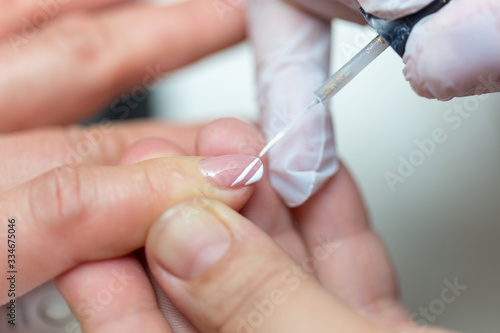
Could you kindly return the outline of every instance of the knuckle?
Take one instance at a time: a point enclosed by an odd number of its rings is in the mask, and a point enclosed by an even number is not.
[[[80,221],[85,212],[85,205],[83,201],[82,190],[82,178],[83,170],[81,166],[73,166],[63,165],[36,179],[32,182],[29,191],[29,201],[31,214],[34,222],[44,228],[49,228],[51,232],[63,232],[68,222]],[[93,184],[86,182],[86,185]]]
[[[51,27],[47,32],[51,41],[59,48],[70,56],[75,58],[80,63],[87,63],[94,62],[105,54],[105,50],[110,41],[110,39],[104,25],[89,13],[84,11],[70,13],[63,16],[55,21]]]
[[[158,168],[160,167],[153,163],[145,163],[143,164],[139,164],[139,172],[138,177],[145,188],[145,193],[149,193],[151,198],[161,198],[165,196],[165,189],[162,182],[154,181],[159,178],[157,176],[162,173]]]

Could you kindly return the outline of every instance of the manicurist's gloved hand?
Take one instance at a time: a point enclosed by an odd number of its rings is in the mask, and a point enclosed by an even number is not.
[[[330,38],[330,26],[328,22],[318,19],[289,3],[279,0],[252,0],[249,4],[250,35],[255,48],[257,67],[259,98],[262,109],[262,129],[268,141],[276,134],[314,99],[313,93],[326,77],[328,71]],[[294,207],[303,204],[330,177],[338,170],[334,142],[332,120],[329,112],[322,106],[317,106],[307,117],[278,143],[269,153],[269,169],[272,184],[289,206]]]
[[[451,0],[451,2],[435,14],[421,20],[415,27],[409,37],[403,59],[406,65],[404,71],[405,77],[418,94],[425,97],[446,100],[457,97],[496,92],[500,91],[500,2],[492,0],[479,0],[475,1],[459,0]],[[398,1],[376,0],[359,0],[360,5],[367,11],[375,15],[391,20],[417,11],[432,2],[431,0]]]
[[[263,111],[262,126],[267,137],[271,136],[312,100],[314,92],[326,77],[328,72],[329,20],[336,17],[366,24],[358,9],[361,5],[369,13],[391,20],[414,13],[429,4],[433,0],[358,0],[288,0],[251,0],[249,14],[250,31],[256,54],[258,69],[258,82],[260,101]],[[493,0],[454,0],[437,13],[422,20],[415,27],[407,43],[404,74],[415,91],[421,96],[445,100],[456,97],[500,91],[500,2]],[[316,109],[307,118],[270,153],[271,182],[290,207],[300,205],[324,183],[337,169],[330,115]]]

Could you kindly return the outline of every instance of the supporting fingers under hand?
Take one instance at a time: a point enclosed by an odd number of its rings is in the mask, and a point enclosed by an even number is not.
[[[172,333],[171,329],[158,307],[155,295],[150,282],[142,266],[135,255],[128,256],[116,259],[86,263],[78,266],[57,277],[54,282],[71,309],[84,333],[106,333],[110,332],[133,333],[137,332]]]
[[[409,314],[405,311],[398,298],[398,289],[390,259],[381,240],[371,227],[363,201],[354,181],[345,167],[341,165],[338,174],[333,178],[315,195],[301,207],[296,210],[297,215],[300,222],[299,227],[306,243],[311,256],[303,263],[318,279],[324,286],[352,306],[362,311],[375,320],[390,327],[400,323],[409,321]]]
[[[269,332],[383,332],[359,314],[343,304],[319,285],[314,278],[308,275],[263,232],[251,222],[221,203],[214,201],[208,201],[202,204],[187,202],[181,204],[164,214],[151,230],[146,245],[146,253],[150,267],[162,288],[183,314],[202,332],[252,332],[256,333]],[[194,211],[188,218],[183,213],[186,210]]]

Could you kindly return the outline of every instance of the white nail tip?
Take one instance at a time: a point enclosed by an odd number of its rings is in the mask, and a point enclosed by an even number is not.
[[[258,158],[256,158],[240,175],[233,183],[230,187],[233,187],[238,184],[245,179],[254,167],[261,160]],[[250,185],[258,181],[262,178],[263,174],[263,166],[261,166],[261,167],[245,185],[245,186]]]
[[[256,183],[262,179],[264,172],[264,168],[265,167],[261,166],[254,175],[245,185],[246,186],[251,185],[255,183]]]

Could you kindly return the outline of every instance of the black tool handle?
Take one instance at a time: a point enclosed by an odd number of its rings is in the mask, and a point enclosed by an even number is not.
[[[404,55],[408,38],[414,26],[423,18],[437,12],[452,0],[436,0],[419,11],[413,14],[391,21],[382,19],[365,12],[363,8],[360,8],[361,12],[365,17],[368,22],[382,37],[402,58]]]

